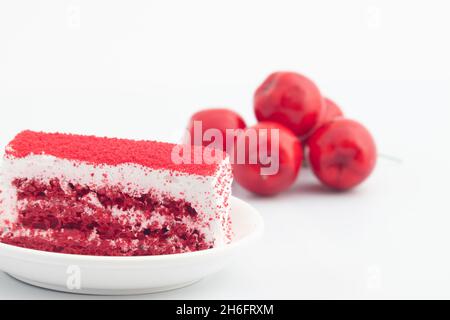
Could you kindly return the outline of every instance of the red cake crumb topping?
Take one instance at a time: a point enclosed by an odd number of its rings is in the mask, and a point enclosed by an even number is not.
[[[134,163],[154,169],[166,169],[191,174],[206,176],[214,174],[217,168],[217,163],[209,164],[205,163],[199,164],[195,164],[192,160],[192,164],[175,164],[171,158],[172,150],[176,144],[151,141],[139,141],[124,139],[89,136],[71,134],[51,133],[36,132],[27,130],[18,134],[8,146],[6,150],[6,154],[17,158],[22,158],[33,154],[38,155],[45,154],[65,159],[82,161],[94,164],[98,164],[117,165],[127,163]],[[203,154],[203,149],[198,149],[192,148],[191,158],[194,158],[195,153],[202,152]]]

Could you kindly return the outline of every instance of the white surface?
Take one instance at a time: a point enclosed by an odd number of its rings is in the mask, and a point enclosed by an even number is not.
[[[131,1],[125,6],[123,1],[2,1],[0,5],[0,107],[2,111],[0,141],[3,146],[18,131],[25,128],[172,140],[178,140],[191,113],[204,106],[229,106],[243,114],[249,123],[253,123],[252,92],[269,72],[279,69],[297,70],[313,78],[324,92],[342,106],[347,115],[366,124],[375,136],[380,152],[401,159],[401,163],[381,158],[374,174],[365,185],[351,193],[337,194],[322,192],[307,170],[302,172],[298,185],[288,193],[272,199],[254,198],[238,190],[235,194],[249,201],[261,211],[266,221],[265,245],[222,272],[185,289],[140,298],[450,298],[450,259],[448,254],[450,215],[448,196],[450,157],[447,138],[450,134],[450,44],[448,39],[450,3],[446,0],[420,1],[396,0],[294,1]],[[27,286],[0,274],[0,298],[79,298]]]
[[[188,253],[170,255],[135,257],[100,257],[53,253],[26,249],[0,243],[0,269],[20,280],[41,287],[73,293],[123,295],[161,292],[182,287],[194,283],[207,276],[217,272],[230,264],[238,257],[248,251],[263,234],[264,223],[259,213],[248,204],[241,200],[232,197],[231,202],[231,217],[233,221],[233,232],[235,236],[232,242],[224,246],[211,249]]]

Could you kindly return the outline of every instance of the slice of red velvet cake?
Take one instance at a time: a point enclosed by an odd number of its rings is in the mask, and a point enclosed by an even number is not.
[[[26,131],[19,133],[7,147],[1,168],[0,219],[0,242],[28,248],[62,253],[117,256],[170,254],[195,251],[223,245],[231,240],[228,200],[231,190],[232,175],[228,157],[224,155],[220,160],[210,164],[174,164],[171,155],[175,144],[64,134],[54,134]]]

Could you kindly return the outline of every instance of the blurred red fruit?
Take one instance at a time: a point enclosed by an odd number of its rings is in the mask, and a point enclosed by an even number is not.
[[[214,147],[222,150],[223,151],[227,151],[227,146],[226,142],[229,135],[225,134],[227,129],[245,129],[246,125],[242,117],[234,111],[223,108],[214,108],[202,110],[194,114],[189,121],[188,128],[191,140],[191,144],[197,144],[205,146],[210,146],[213,142],[215,143]],[[194,140],[194,121],[198,121],[201,122],[201,137],[204,138],[205,131],[209,129],[215,129],[219,130],[223,138],[222,141],[211,141],[203,139]],[[233,140],[233,135],[229,138]]]
[[[259,87],[254,94],[254,107],[256,118],[260,121],[273,121],[281,124],[292,130],[295,135],[302,137],[310,133],[316,126],[320,118],[324,104],[322,97],[318,88],[311,80],[299,74],[292,72],[275,72],[268,77]]]
[[[237,150],[241,145],[236,143],[236,154],[245,151],[245,163],[234,163],[233,168],[234,178],[240,185],[250,191],[260,195],[268,196],[276,194],[290,187],[295,181],[300,169],[302,160],[302,148],[299,139],[287,128],[277,123],[271,122],[261,122],[256,125],[247,129],[245,132],[245,150]],[[269,160],[272,157],[270,164],[261,157],[261,152],[266,144],[261,137],[267,136],[267,155]],[[265,175],[260,171],[264,168],[267,169],[276,163],[278,163],[277,170],[270,175]],[[272,152],[272,146],[276,146],[277,141],[273,140],[275,136],[273,130],[277,130],[279,134],[278,147]],[[252,129],[257,137],[257,143],[253,144],[249,143]],[[257,163],[251,164],[249,160],[252,156],[258,159]]]
[[[341,109],[335,102],[330,99],[325,97],[324,100],[325,107],[325,111],[320,124],[324,124],[335,119],[335,118],[342,117],[343,113]]]
[[[330,99],[325,97],[324,98],[324,112],[322,113],[320,118],[316,126],[308,135],[303,137],[302,141],[305,147],[308,143],[308,140],[311,135],[319,128],[323,125],[339,117],[343,117],[343,113],[339,106]]]
[[[377,154],[375,142],[367,129],[359,123],[352,120],[342,118],[338,118],[325,124],[316,131],[310,138],[308,143],[309,151],[309,162],[315,175],[327,186],[339,190],[346,190],[355,187],[366,179],[371,173],[375,167]]]

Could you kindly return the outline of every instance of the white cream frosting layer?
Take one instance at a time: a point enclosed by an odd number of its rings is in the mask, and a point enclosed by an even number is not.
[[[47,155],[32,155],[22,158],[4,157],[0,172],[0,202],[0,232],[6,226],[5,221],[13,223],[17,220],[17,198],[16,191],[11,182],[17,178],[37,179],[46,182],[57,177],[64,189],[69,183],[85,185],[95,190],[104,186],[119,186],[129,195],[138,196],[151,190],[157,194],[164,195],[187,201],[199,214],[205,225],[204,231],[207,240],[213,240],[216,247],[228,242],[230,238],[229,221],[229,208],[228,201],[231,191],[232,179],[229,158],[224,159],[214,174],[210,176],[203,176],[165,170],[156,170],[136,164],[124,164],[113,166],[104,164],[96,165],[84,162],[63,159]]]

